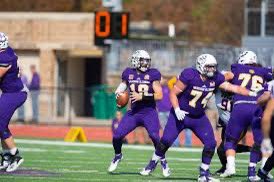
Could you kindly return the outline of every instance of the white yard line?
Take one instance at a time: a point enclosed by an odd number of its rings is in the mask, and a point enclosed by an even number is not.
[[[40,145],[44,145],[71,146],[89,147],[106,148],[113,148],[112,144],[94,143],[76,143],[60,141],[39,140],[33,140],[19,139],[15,139],[16,143],[25,144],[29,144],[36,145],[34,144]],[[123,148],[129,149],[142,150],[146,150],[153,151],[155,147],[151,146],[139,145],[123,145]],[[184,152],[202,152],[202,148],[172,148],[172,146],[169,150],[169,151]]]

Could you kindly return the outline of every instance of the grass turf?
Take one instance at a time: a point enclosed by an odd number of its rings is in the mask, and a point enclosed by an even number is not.
[[[107,169],[113,156],[113,150],[110,145],[98,147],[69,146],[45,144],[35,144],[31,143],[18,142],[18,146],[25,160],[21,168],[22,169],[42,170],[55,173],[56,175],[44,177],[34,176],[28,174],[24,176],[20,175],[8,174],[1,175],[0,180],[5,182],[14,181],[18,182],[41,181],[62,181],[66,182],[71,181],[79,182],[84,181],[159,181],[163,180],[178,181],[197,181],[198,173],[198,169],[200,164],[201,152],[196,152],[168,151],[167,158],[170,167],[172,171],[172,175],[168,178],[163,178],[161,173],[160,164],[152,175],[144,177],[139,175],[138,173],[148,162],[152,154],[153,150],[140,150],[125,148],[123,150],[124,158],[118,167],[114,174],[107,173]],[[247,169],[249,155],[245,154],[239,154],[236,159],[237,171],[237,175],[231,178],[221,179],[221,181],[246,181]],[[217,154],[215,154],[211,167],[212,172],[216,171],[220,166],[217,156]]]

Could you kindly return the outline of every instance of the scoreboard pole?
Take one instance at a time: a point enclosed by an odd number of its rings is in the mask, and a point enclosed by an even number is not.
[[[103,71],[102,69],[103,76],[103,80],[106,84],[107,82],[107,77],[106,79],[108,73],[107,68],[107,65],[117,66],[119,62],[119,49],[121,45],[121,42],[118,40],[111,40],[111,41],[109,49],[106,47],[103,48],[104,52],[103,53]],[[122,4],[122,0],[115,0],[114,6],[107,9],[112,12],[122,12],[123,8]],[[108,50],[109,52],[109,56],[108,60],[112,62],[110,63],[105,62],[107,61],[106,54]],[[107,74],[103,74],[106,73],[107,73]]]

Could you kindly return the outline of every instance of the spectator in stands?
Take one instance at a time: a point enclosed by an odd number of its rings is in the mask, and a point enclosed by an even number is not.
[[[30,83],[29,86],[30,93],[32,102],[32,111],[33,115],[32,119],[32,123],[38,124],[39,118],[39,103],[40,85],[40,77],[36,69],[36,67],[35,65],[31,65],[30,68],[32,74],[32,78]]]
[[[24,123],[25,121],[25,109],[24,104],[22,105],[18,108],[18,117],[17,121],[20,123]],[[20,69],[20,76],[21,80],[25,87],[29,86],[28,85],[28,81],[27,77],[23,72],[23,71],[22,67],[18,68]]]
[[[163,76],[162,75],[161,82],[160,81],[162,88],[163,96],[162,100],[160,100],[156,102],[157,106],[160,123],[162,129],[164,130],[165,127],[167,122],[170,110],[172,106],[170,101],[169,96],[170,90],[168,85],[167,84],[167,78]],[[180,144],[179,137],[174,141],[173,146],[174,146],[178,147]]]
[[[118,127],[123,115],[121,111],[119,110],[117,110],[116,113],[115,117],[112,121],[112,134],[114,135],[115,132]],[[122,142],[127,144],[128,142],[126,138],[125,138],[122,140],[124,141]]]

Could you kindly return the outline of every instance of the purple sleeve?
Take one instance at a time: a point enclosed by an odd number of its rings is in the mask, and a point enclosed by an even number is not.
[[[216,84],[217,88],[218,87],[223,83],[225,82],[225,78],[224,75],[219,72],[217,72],[217,76],[216,79],[217,77]]]
[[[231,72],[233,73],[237,72],[237,65],[239,64],[232,64],[231,67]]]
[[[126,68],[123,72],[121,77],[123,81],[127,81],[128,79],[130,69],[128,68]]]
[[[270,67],[268,67],[265,69],[266,71],[265,77],[266,81],[271,81],[273,77],[272,72],[272,68]]]
[[[157,69],[153,69],[151,75],[152,78],[151,79],[152,81],[156,81],[156,80],[160,81],[161,79],[161,74]]]
[[[194,77],[194,70],[191,68],[186,68],[188,69],[184,69],[179,76],[179,80],[183,82],[184,84],[188,85],[190,82]]]

